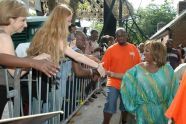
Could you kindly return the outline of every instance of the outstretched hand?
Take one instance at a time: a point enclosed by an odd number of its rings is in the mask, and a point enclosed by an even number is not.
[[[103,66],[103,63],[99,63],[98,68],[97,66],[97,71],[98,71],[101,77],[105,77],[105,70]]]
[[[45,59],[41,60],[34,60],[33,65],[32,63],[32,68],[33,68],[42,72],[48,76],[49,77],[53,77],[51,76],[57,75],[55,74],[59,71],[59,67],[53,63]]]

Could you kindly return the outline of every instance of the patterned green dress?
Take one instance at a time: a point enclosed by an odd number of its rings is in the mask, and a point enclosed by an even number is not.
[[[166,64],[160,68],[157,72],[153,73],[149,72],[139,65],[137,65],[131,69],[127,72],[125,74],[123,77],[121,86],[121,90],[120,90],[123,102],[126,109],[128,111],[136,115],[136,120],[137,124],[167,124],[168,121],[164,115],[164,114],[166,110],[170,104],[176,92],[178,85],[178,81],[175,76],[172,67],[168,64]]]

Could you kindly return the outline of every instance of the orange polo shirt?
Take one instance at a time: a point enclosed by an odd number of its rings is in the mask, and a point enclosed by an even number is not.
[[[174,98],[174,99],[170,106],[166,112],[166,114],[165,112],[166,117],[170,118],[174,118],[173,119],[175,122],[175,124],[186,124],[186,70],[185,72],[181,82],[175,97]]]
[[[133,67],[134,65],[138,64],[141,60],[140,55],[137,48],[133,44],[127,43],[127,45],[122,46],[117,43],[115,43],[115,44],[109,47],[106,51],[103,57],[102,62],[104,62],[104,65],[103,65],[106,70],[109,71],[117,73],[124,73],[129,69]],[[121,80],[116,78],[108,77],[107,82],[107,86],[115,87],[115,88],[119,90],[120,88]]]

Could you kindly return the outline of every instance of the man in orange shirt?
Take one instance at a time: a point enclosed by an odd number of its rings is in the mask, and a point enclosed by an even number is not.
[[[116,31],[116,40],[115,38],[116,43],[109,47],[105,53],[105,54],[103,57],[102,62],[104,63],[104,67],[107,72],[107,77],[108,75],[107,82],[107,91],[108,97],[107,95],[105,106],[103,112],[104,110],[104,117],[103,124],[109,124],[110,120],[112,116],[116,111],[117,106],[117,102],[118,96],[120,99],[120,109],[122,112],[122,123],[126,123],[127,113],[122,102],[120,92],[120,88],[121,80],[123,75],[127,70],[131,68],[135,65],[139,63],[141,59],[140,56],[140,55],[136,47],[132,44],[127,42],[128,38],[127,34],[124,28],[118,28]]]
[[[181,80],[180,85],[176,94],[173,101],[168,109],[165,114],[166,116],[167,117],[171,119],[176,123],[174,124],[186,124],[186,70],[182,78],[182,82]]]

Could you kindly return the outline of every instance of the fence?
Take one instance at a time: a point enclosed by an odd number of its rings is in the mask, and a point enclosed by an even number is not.
[[[81,107],[85,102],[97,89],[90,91],[90,94],[85,94],[85,89],[88,84],[89,84],[91,79],[80,78],[76,77],[74,73],[72,71],[72,61],[68,59],[67,59],[62,62],[61,66],[60,71],[55,77],[49,78],[40,73],[33,70],[30,70],[27,75],[20,79],[21,69],[16,69],[16,71],[14,77],[14,85],[12,90],[9,90],[9,84],[7,75],[8,75],[7,69],[4,70],[5,74],[7,94],[7,98],[9,99],[8,104],[9,113],[9,117],[17,117],[26,115],[30,115],[51,112],[63,110],[65,114],[54,117],[45,123],[48,124],[52,124],[67,123],[73,116]],[[14,104],[12,104],[12,99],[10,98],[13,98]]]

